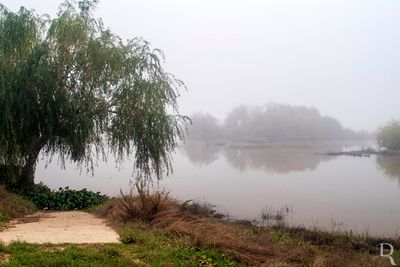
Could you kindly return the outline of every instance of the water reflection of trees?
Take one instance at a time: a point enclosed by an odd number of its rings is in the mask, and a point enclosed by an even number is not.
[[[382,170],[386,176],[390,177],[391,179],[398,180],[399,184],[400,182],[400,156],[379,155],[376,158],[376,160],[378,168]]]
[[[224,146],[218,145],[208,144],[204,142],[191,142],[189,141],[181,146],[190,161],[196,164],[207,165],[218,159],[219,155],[223,155],[231,166],[241,171],[252,169],[257,169],[272,173],[286,173],[294,171],[303,171],[312,170],[316,168],[320,162],[331,159],[332,157],[317,155],[316,152],[339,151],[343,148],[343,144],[331,143],[303,143],[280,145],[265,145],[261,146],[253,145],[249,146],[237,145],[228,145]]]
[[[181,145],[180,148],[192,163],[194,163],[198,165],[208,165],[219,158],[219,156],[218,155],[221,147],[219,146],[213,145],[203,142],[191,141],[187,141],[187,142]]]
[[[263,170],[270,173],[287,173],[293,171],[306,171],[315,169],[322,160],[330,158],[325,156],[317,155],[308,148],[278,147],[273,147],[269,148],[243,148],[225,149],[225,156],[231,166],[239,170],[256,169]]]

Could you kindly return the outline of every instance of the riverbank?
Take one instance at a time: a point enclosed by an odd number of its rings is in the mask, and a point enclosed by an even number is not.
[[[112,266],[131,266],[135,264],[139,266],[175,266],[179,265],[192,266],[386,266],[390,266],[389,259],[379,257],[379,242],[389,242],[396,248],[400,248],[399,239],[375,238],[345,233],[333,233],[280,226],[259,227],[246,223],[230,222],[214,218],[210,207],[189,202],[182,203],[159,191],[150,192],[139,187],[137,191],[111,200],[94,211],[96,215],[107,220],[118,233],[122,244],[80,244],[36,245],[21,243],[0,246],[0,265],[11,266],[19,265],[40,266],[52,264],[61,265],[76,264],[83,267],[93,264]],[[396,261],[400,262],[400,254],[396,251],[393,256]]]
[[[19,241],[6,244],[0,240],[0,266],[117,266],[231,266],[244,266],[215,249],[211,248],[202,248],[194,246],[184,237],[172,236],[151,231],[149,226],[138,222],[121,225],[110,224],[118,231],[118,243],[105,244],[103,236],[95,235],[100,238],[96,243],[90,242],[89,238],[82,239],[78,236],[69,236],[61,242],[62,231],[68,232],[68,228],[72,228],[76,224],[71,221],[79,215],[83,215],[83,221],[78,222],[80,231],[76,235],[88,235],[87,230],[93,230],[93,213],[86,210],[85,213],[76,211],[58,212],[54,213],[50,211],[35,213],[35,207],[33,203],[23,197],[7,192],[4,187],[0,187],[0,209],[2,216],[0,220],[1,225],[0,232],[12,232],[21,229]],[[27,235],[48,231],[57,236],[51,237],[43,244],[24,243],[21,239]],[[43,243],[45,236],[27,236],[32,241]],[[33,230],[29,225],[35,225]],[[51,216],[55,214],[59,216]]]
[[[203,248],[214,248],[240,263],[251,266],[385,266],[388,262],[379,256],[379,243],[387,242],[396,247],[400,247],[400,239],[375,238],[347,233],[331,233],[315,230],[279,226],[259,227],[247,223],[231,222],[214,218],[208,205],[203,206],[195,203],[181,203],[160,192],[147,193],[142,191],[138,196],[133,194],[119,198],[97,210],[98,215],[107,219],[119,229],[145,229],[154,233],[187,238],[192,246]],[[400,254],[395,252],[395,259],[400,261]],[[137,226],[137,218],[140,218],[140,227]],[[131,240],[136,241],[135,234]]]
[[[398,150],[378,150],[370,148],[366,149],[360,150],[347,151],[331,152],[315,153],[319,155],[338,156],[344,156],[363,157],[368,157],[372,155],[391,156],[400,156],[400,151]]]

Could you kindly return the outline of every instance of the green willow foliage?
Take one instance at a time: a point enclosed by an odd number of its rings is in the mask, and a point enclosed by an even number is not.
[[[400,150],[400,121],[393,121],[388,124],[380,129],[379,130],[377,136],[377,141],[379,145],[380,146],[388,149],[395,150]]]
[[[119,161],[133,153],[135,160],[134,165],[140,174],[147,178],[154,174],[159,178],[165,173],[171,170],[170,156],[177,144],[177,140],[183,136],[188,118],[179,114],[177,103],[178,89],[185,85],[171,74],[165,72],[162,66],[163,55],[160,50],[150,48],[149,43],[139,38],[124,42],[104,26],[100,19],[95,19],[92,13],[97,1],[86,1],[77,2],[68,1],[61,5],[59,13],[55,19],[39,15],[22,7],[16,14],[0,6],[0,164],[18,165],[22,167],[21,182],[33,183],[34,167],[40,152],[50,156],[58,153],[63,163],[66,158],[93,168],[93,159],[101,154],[105,159],[109,151],[114,154]]]

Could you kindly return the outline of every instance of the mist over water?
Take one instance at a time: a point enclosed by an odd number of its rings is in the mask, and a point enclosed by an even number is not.
[[[262,105],[269,102],[285,103],[293,105],[315,106],[322,114],[337,118],[346,128],[373,131],[389,120],[400,117],[400,108],[398,104],[400,79],[398,73],[400,61],[399,15],[400,5],[398,1],[357,0],[349,1],[282,0],[278,1],[210,0],[193,1],[175,0],[131,0],[100,1],[94,15],[102,18],[106,26],[124,39],[142,36],[156,48],[160,48],[165,52],[167,69],[186,83],[189,91],[181,91],[180,108],[185,115],[200,111],[208,112],[220,119],[226,117],[230,110],[241,103],[249,105]],[[40,14],[46,13],[54,17],[62,0],[49,1],[35,0],[2,0],[3,4],[15,12],[22,6],[35,9]]]
[[[188,141],[180,146],[173,159],[174,172],[171,176],[159,182],[159,186],[171,192],[173,196],[181,200],[194,199],[201,202],[208,202],[215,205],[218,212],[240,219],[261,220],[261,211],[267,207],[276,210],[290,206],[291,212],[287,219],[289,224],[331,230],[350,230],[361,233],[390,236],[395,235],[400,229],[400,209],[397,204],[400,200],[400,170],[397,163],[400,159],[396,157],[375,156],[358,158],[354,157],[338,157],[319,155],[315,152],[348,150],[357,147],[371,146],[371,143],[332,142],[277,144],[258,146],[228,145],[217,144],[210,142]],[[95,172],[95,177],[73,169],[74,165],[68,163],[66,171],[53,164],[45,168],[43,160],[39,165],[36,174],[37,179],[54,188],[61,186],[70,186],[78,189],[83,187],[112,195],[119,195],[120,189],[127,190],[132,174],[132,163],[126,161],[121,170],[110,168],[110,164],[100,163]]]

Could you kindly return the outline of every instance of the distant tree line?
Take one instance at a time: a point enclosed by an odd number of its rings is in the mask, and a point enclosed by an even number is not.
[[[345,128],[334,118],[327,116],[322,116],[316,108],[300,106],[295,106],[280,104],[268,104],[268,105],[252,107],[242,105],[235,108],[230,112],[223,122],[221,122],[211,115],[202,113],[196,113],[191,116],[192,124],[189,128],[189,139],[222,139],[238,141],[265,141],[269,142],[290,141],[307,141],[353,139],[368,138],[368,133],[363,131],[357,132]]]

